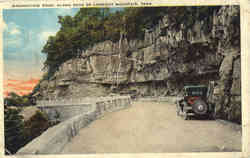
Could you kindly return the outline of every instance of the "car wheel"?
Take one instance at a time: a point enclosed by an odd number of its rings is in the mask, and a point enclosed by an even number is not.
[[[206,114],[208,111],[208,106],[204,101],[199,99],[200,100],[196,100],[192,106],[193,111],[197,114],[202,115]]]

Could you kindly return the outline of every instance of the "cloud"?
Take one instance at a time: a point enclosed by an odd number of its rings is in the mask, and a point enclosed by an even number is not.
[[[40,40],[42,43],[46,42],[48,40],[49,36],[54,36],[55,35],[57,31],[44,31],[39,34]]]
[[[4,31],[4,45],[8,50],[8,48],[12,48],[21,47],[23,42],[23,38],[21,36],[23,32],[22,31],[21,27],[17,25],[14,22],[10,22],[6,24]]]
[[[73,8],[58,8],[60,9],[56,9],[56,14],[59,15],[63,16],[68,15],[72,16],[74,13],[72,9]]]
[[[8,96],[10,92],[14,92],[19,95],[25,95],[31,93],[34,87],[38,84],[39,80],[38,78],[29,78],[31,79],[24,80],[20,79],[16,80],[8,79],[4,80],[4,96],[6,97]]]
[[[20,47],[22,44],[22,39],[20,38],[8,38],[9,39],[6,39],[5,43],[7,44],[4,44],[11,48]]]
[[[6,21],[2,21],[1,24],[1,26],[3,30],[7,30],[8,28],[6,23],[4,22]]]
[[[4,10],[3,13],[4,24],[0,26],[5,28],[3,34],[3,44],[4,70],[7,74],[8,78],[14,79],[18,79],[27,80],[31,77],[41,78],[43,72],[41,71],[43,64],[46,59],[46,54],[41,52],[49,36],[57,35],[56,34],[60,28],[60,24],[57,23],[58,19],[57,16],[61,15],[62,16],[68,15],[72,16],[80,9],[70,9],[63,8],[59,9],[38,9],[34,10],[30,9],[24,10]]]
[[[21,34],[21,27],[20,26],[15,24],[14,22],[10,22],[9,24],[8,22],[6,29],[4,30],[6,30],[8,34],[13,35],[17,35]]]
[[[12,35],[16,35],[21,33],[21,31],[19,29],[15,28],[11,30],[10,33]]]

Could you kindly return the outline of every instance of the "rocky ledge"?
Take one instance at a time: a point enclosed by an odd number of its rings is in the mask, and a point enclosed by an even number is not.
[[[83,52],[77,58],[73,58],[63,63],[53,75],[50,79],[41,81],[39,85],[39,89],[32,95],[38,98],[46,99],[61,98],[76,98],[90,96],[105,96],[112,93],[123,94],[128,94],[141,97],[146,96],[163,96],[176,95],[185,84],[191,84],[200,83],[205,84],[213,79],[216,83],[217,94],[216,99],[217,105],[217,111],[221,111],[224,117],[231,120],[240,120],[241,116],[241,108],[240,49],[240,39],[239,10],[239,6],[225,6],[208,18],[208,21],[196,20],[195,24],[189,28],[183,24],[176,28],[173,21],[166,14],[156,25],[149,29],[145,29],[144,39],[129,40],[121,33],[119,42],[105,41],[97,44]]]

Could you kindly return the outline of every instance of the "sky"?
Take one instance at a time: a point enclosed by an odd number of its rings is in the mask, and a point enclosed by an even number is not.
[[[44,72],[42,71],[44,60],[45,62],[46,56],[41,51],[47,40],[49,36],[54,35],[60,30],[60,25],[58,22],[58,16],[63,16],[67,15],[74,16],[78,12],[79,8],[52,8],[48,9],[45,8],[41,9],[13,9],[3,10],[4,31],[3,34],[3,47],[4,69],[4,96],[8,96],[9,92],[14,92],[20,95],[22,95],[30,93],[35,85],[38,83]],[[123,9],[121,8],[112,8],[111,13]]]
[[[4,29],[3,36],[3,47],[4,69],[4,83],[5,97],[11,90],[21,95],[26,94],[31,91],[33,86],[35,86],[38,81],[41,77],[43,73],[42,69],[43,67],[43,62],[45,61],[46,57],[41,51],[47,40],[49,36],[54,35],[59,31],[60,27],[57,16],[63,16],[67,15],[74,16],[79,9],[54,8],[52,9],[22,9],[14,10],[10,9],[6,10],[3,10]],[[26,84],[31,83],[33,84]]]
[[[52,9],[33,9],[3,10],[3,17],[5,25],[3,36],[3,40],[4,74],[4,78],[13,79],[21,79],[26,80],[32,78],[37,78],[41,77],[42,72],[41,70],[46,57],[41,51],[47,40],[50,35],[55,35],[58,30],[59,30],[60,26],[57,22],[58,21],[57,16],[61,15],[62,16],[67,15],[74,16],[79,9],[54,8]]]

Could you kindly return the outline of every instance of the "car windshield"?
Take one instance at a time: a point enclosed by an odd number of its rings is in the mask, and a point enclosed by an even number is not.
[[[206,95],[207,91],[207,87],[185,87],[185,90],[188,96],[202,96]]]

